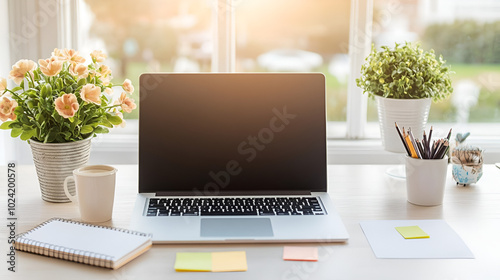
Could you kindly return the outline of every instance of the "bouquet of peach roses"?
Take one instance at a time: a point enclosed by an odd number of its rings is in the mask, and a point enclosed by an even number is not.
[[[20,60],[13,66],[8,78],[19,86],[7,89],[7,81],[0,77],[0,118],[2,122],[0,129],[11,129],[11,137],[19,137],[23,140],[31,139],[46,143],[60,143],[81,140],[102,133],[109,132],[108,128],[124,124],[123,112],[129,113],[136,108],[134,100],[127,96],[135,90],[130,80],[126,79],[121,86],[125,92],[114,98],[111,71],[103,62],[107,56],[101,51],[93,51],[90,55],[93,61],[89,64],[85,64],[85,60],[77,51],[69,49],[55,49],[50,58],[38,60],[38,65],[32,60]]]

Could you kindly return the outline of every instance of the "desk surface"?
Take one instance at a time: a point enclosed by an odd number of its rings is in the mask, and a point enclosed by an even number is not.
[[[5,261],[0,262],[0,279],[11,279],[146,279],[213,279],[369,279],[500,279],[500,170],[491,165],[484,166],[484,175],[478,184],[467,187],[456,186],[449,171],[443,206],[421,207],[410,204],[406,201],[405,181],[387,176],[385,172],[389,166],[383,165],[332,165],[328,167],[329,173],[329,192],[339,212],[350,235],[348,243],[308,244],[319,248],[319,262],[294,262],[282,260],[283,245],[264,244],[202,245],[156,245],[143,255],[116,271],[20,252],[16,255],[16,273],[7,271],[8,265]],[[475,259],[376,259],[359,225],[361,220],[380,220],[384,219],[443,219],[459,234],[475,255]],[[42,201],[33,166],[20,166],[17,170],[18,177],[16,199],[17,233],[23,232],[52,217],[79,219],[78,208],[72,203],[55,204]],[[243,250],[247,253],[248,271],[219,273],[179,273],[174,271],[175,252],[206,252]],[[117,184],[113,220],[105,224],[127,229],[137,190],[137,166],[129,165],[118,166]],[[0,239],[2,260],[6,260],[7,242],[7,214],[6,167],[2,166],[0,172],[1,191],[0,195],[1,213]]]

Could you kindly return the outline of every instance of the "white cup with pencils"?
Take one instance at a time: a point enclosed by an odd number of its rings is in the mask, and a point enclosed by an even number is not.
[[[448,137],[432,141],[432,126],[428,136],[424,131],[422,140],[416,139],[412,133],[410,127],[407,131],[399,128],[396,123],[396,128],[407,153],[405,159],[407,195],[408,202],[416,205],[425,206],[434,206],[441,205],[443,201],[447,174],[448,160],[447,154],[449,147],[449,140],[451,136],[451,128]]]
[[[441,205],[443,201],[447,174],[448,156],[441,159],[424,159],[414,158],[406,156],[406,176],[407,198],[408,202],[416,205],[425,206],[434,206]]]

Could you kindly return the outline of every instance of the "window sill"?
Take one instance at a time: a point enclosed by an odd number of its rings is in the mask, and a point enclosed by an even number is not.
[[[377,138],[378,128],[378,123],[369,123],[367,130],[371,135],[371,138],[359,140],[350,140],[340,137],[329,137],[327,142],[328,164],[399,164],[403,162],[403,158],[401,154],[394,153],[385,151],[379,138]],[[138,124],[137,120],[127,120],[127,127],[122,129],[120,128],[113,129],[111,133],[104,135],[99,135],[92,143],[92,150],[91,163],[100,163],[105,162],[111,164],[126,163],[133,164],[138,162]],[[475,137],[469,137],[466,143],[483,148],[485,152],[484,159],[485,163],[491,163],[500,162],[500,136],[480,136],[481,131],[492,131],[491,124],[473,124],[477,129],[471,132],[472,135],[479,135]],[[338,129],[343,123],[329,123],[329,132],[335,131],[338,136],[342,129]],[[440,128],[452,127],[452,124],[440,124],[437,130],[442,134],[447,131]],[[332,136],[331,132],[328,136]]]
[[[383,147],[380,139],[370,139],[366,140],[328,140],[327,144],[328,158],[328,164],[399,164],[404,162],[404,157],[400,154],[385,151]],[[491,164],[491,163],[500,162],[500,142],[498,138],[492,139],[483,138],[472,141],[472,139],[467,141],[468,144],[480,147],[484,150],[484,163]]]

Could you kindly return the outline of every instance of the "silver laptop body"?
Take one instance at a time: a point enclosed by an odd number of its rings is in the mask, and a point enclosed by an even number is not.
[[[345,242],[348,238],[348,234],[327,193],[325,88],[325,76],[319,73],[210,73],[182,74],[148,73],[140,76],[139,157],[139,190],[132,215],[131,228],[152,234],[155,243],[328,242]],[[274,204],[275,210],[263,205]]]

